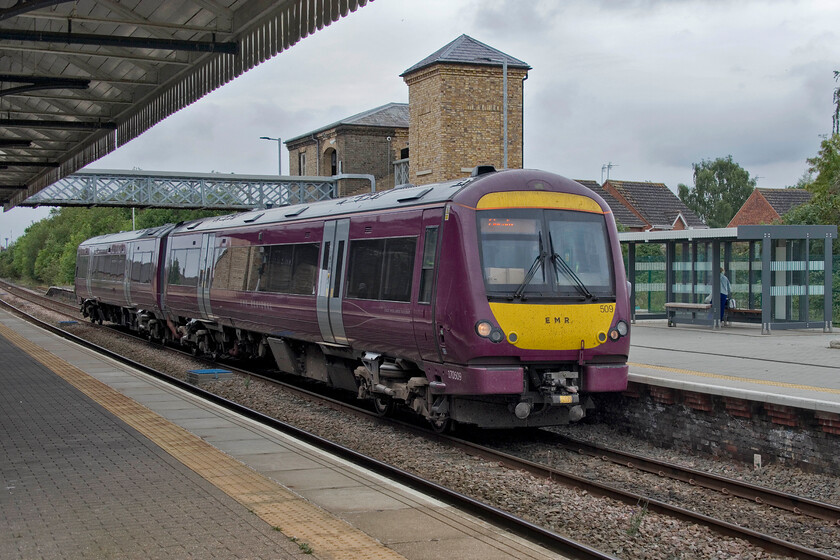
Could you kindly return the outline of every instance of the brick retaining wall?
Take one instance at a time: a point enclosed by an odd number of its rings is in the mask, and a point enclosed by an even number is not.
[[[621,394],[601,396],[597,401],[596,421],[613,425],[632,435],[665,447],[717,457],[727,457],[753,464],[755,454],[759,454],[764,465],[777,462],[812,472],[822,472],[840,476],[840,415],[786,406],[635,383],[631,383],[627,391]]]

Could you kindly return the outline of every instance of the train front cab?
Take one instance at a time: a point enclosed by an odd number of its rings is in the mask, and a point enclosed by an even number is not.
[[[432,393],[437,395],[431,414],[465,423],[491,427],[542,426],[579,421],[593,405],[592,397],[599,392],[620,391],[626,389],[629,342],[629,300],[614,220],[606,207],[581,185],[555,176],[547,176],[543,190],[525,189],[486,193],[474,204],[453,204],[444,225],[437,286],[436,324],[442,355],[442,363],[423,362]],[[556,179],[562,182],[554,188],[571,192],[552,192],[550,184]],[[501,172],[492,178],[496,184],[506,175]]]

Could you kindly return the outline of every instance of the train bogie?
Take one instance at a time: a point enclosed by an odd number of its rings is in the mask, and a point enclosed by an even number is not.
[[[627,376],[629,298],[615,224],[605,203],[581,185],[550,173],[520,170],[486,174],[458,182],[403,188],[321,203],[202,220],[169,228],[159,237],[153,264],[158,282],[148,284],[149,294],[130,280],[134,265],[127,265],[123,293],[79,277],[76,290],[89,301],[107,301],[106,310],[121,309],[136,327],[209,355],[273,356],[278,368],[371,398],[378,412],[388,413],[396,403],[410,408],[441,429],[452,420],[487,427],[539,426],[565,423],[583,418],[599,393],[625,389]],[[120,238],[86,242],[80,249],[80,264],[84,253]],[[125,250],[131,255],[140,241],[128,239]]]

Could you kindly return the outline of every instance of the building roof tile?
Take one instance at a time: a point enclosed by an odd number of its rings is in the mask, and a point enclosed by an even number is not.
[[[506,54],[466,35],[463,34],[437,51],[411,67],[402,73],[401,77],[437,63],[464,64],[472,64],[490,66],[502,66],[506,60],[509,68],[522,68],[528,70],[532,69],[527,63]]]
[[[690,209],[663,183],[641,182],[608,180],[609,185],[613,188],[633,207],[652,228],[659,229],[668,229],[673,225],[680,214],[689,228],[703,228],[707,227],[703,220]]]
[[[812,196],[812,192],[802,189],[785,189],[757,188],[760,193],[780,216],[782,216],[793,208],[809,201]]]
[[[332,129],[342,125],[363,126],[394,128],[409,128],[409,107],[407,103],[389,103],[384,105],[359,113],[306,133],[287,140],[285,144],[293,143],[301,139],[307,138],[312,135]]]
[[[647,225],[604,189],[600,184],[593,180],[575,180],[579,183],[601,196],[610,208],[612,212],[616,222],[627,228],[643,228]]]

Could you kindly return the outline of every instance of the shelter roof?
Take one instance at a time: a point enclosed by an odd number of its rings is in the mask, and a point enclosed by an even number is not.
[[[8,0],[0,3],[0,96],[3,101],[0,123],[0,202],[8,209],[128,142],[167,117],[257,65],[366,4],[370,0],[201,0],[137,0],[118,2],[111,0]]]
[[[304,139],[312,135],[336,128],[343,125],[378,127],[395,128],[409,128],[409,105],[405,103],[388,103],[388,104],[356,114],[287,140],[285,144],[293,143],[299,140]]]
[[[400,76],[403,77],[414,72],[432,65],[441,63],[482,65],[489,66],[502,66],[505,60],[509,68],[519,68],[530,70],[530,65],[468,36],[464,34],[403,72]]]

